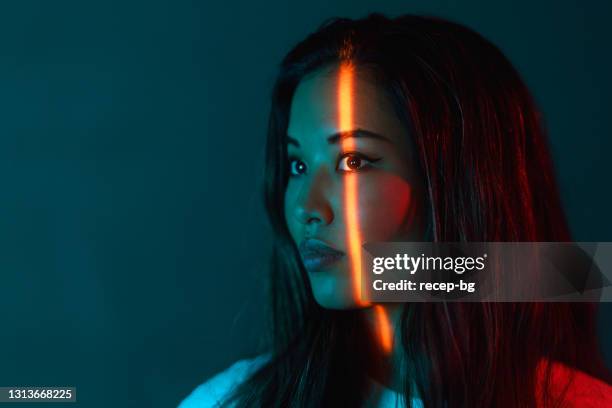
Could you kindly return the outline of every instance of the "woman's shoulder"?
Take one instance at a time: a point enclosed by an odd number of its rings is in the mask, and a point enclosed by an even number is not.
[[[584,372],[554,360],[550,366],[551,372],[551,390],[554,394],[565,393],[565,402],[571,407],[582,407],[586,408],[605,407],[612,407],[612,386],[603,381]],[[540,369],[545,368],[542,365]],[[541,370],[540,374],[544,374]]]
[[[270,358],[270,354],[262,354],[254,358],[239,360],[223,371],[220,372],[208,380],[198,386],[179,404],[178,408],[210,408],[218,406],[223,400],[229,396],[232,390],[246,380],[248,376],[258,369]]]

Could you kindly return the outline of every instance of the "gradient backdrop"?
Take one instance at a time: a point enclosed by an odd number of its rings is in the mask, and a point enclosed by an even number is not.
[[[541,106],[549,131],[565,204],[576,240],[612,242],[612,223],[610,181],[612,66],[609,41],[610,2],[526,1],[394,1],[317,0],[293,4],[283,1],[268,2],[140,1],[25,1],[4,1],[0,6],[0,309],[0,386],[76,385],[78,402],[69,406],[96,407],[172,407],[206,377],[255,352],[262,325],[262,291],[270,237],[261,202],[260,186],[269,94],[278,62],[290,47],[330,16],[360,17],[370,11],[427,13],[448,17],[473,27],[502,48],[523,74]],[[601,335],[608,361],[612,363],[612,304],[605,304],[600,318]]]

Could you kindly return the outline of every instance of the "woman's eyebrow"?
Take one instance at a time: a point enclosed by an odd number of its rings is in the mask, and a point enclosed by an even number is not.
[[[328,143],[333,144],[343,139],[352,137],[355,138],[371,138],[384,141],[392,144],[392,141],[386,137],[382,135],[365,129],[357,128],[357,129],[339,132],[328,137]]]
[[[298,141],[290,136],[287,136],[288,145],[289,144],[291,144],[297,146],[295,147],[300,147],[300,145]]]
[[[336,133],[328,137],[328,144],[334,144],[343,139],[352,137],[355,138],[371,138],[384,141],[392,144],[392,141],[386,137],[374,132],[359,128],[352,130],[344,131]],[[290,136],[287,136],[288,143],[300,148],[300,145],[298,141]]]

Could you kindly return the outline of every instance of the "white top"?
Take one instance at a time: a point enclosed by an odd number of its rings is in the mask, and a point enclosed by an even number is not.
[[[197,387],[179,404],[178,408],[211,408],[218,407],[234,388],[240,384],[267,360],[268,355],[261,355],[252,359],[246,359],[238,361],[225,370],[217,374],[207,381]],[[401,395],[394,391],[375,382],[372,382],[374,391],[373,396],[373,408],[400,408],[404,407],[401,402]],[[412,398],[412,408],[424,408],[421,399]]]

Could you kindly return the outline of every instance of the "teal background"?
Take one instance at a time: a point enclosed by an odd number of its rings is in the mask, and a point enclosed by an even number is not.
[[[78,403],[69,406],[96,407],[174,407],[192,388],[234,361],[254,354],[262,325],[262,292],[270,234],[259,198],[269,93],[278,63],[288,49],[330,16],[360,17],[371,11],[427,13],[447,17],[473,27],[501,47],[521,71],[544,112],[564,199],[576,240],[612,241],[610,162],[612,143],[609,25],[612,3],[568,1],[379,1],[241,2],[153,1],[22,1],[0,3],[0,314],[0,386],[76,386]],[[612,361],[612,304],[605,304],[600,318],[601,336],[608,362]]]

